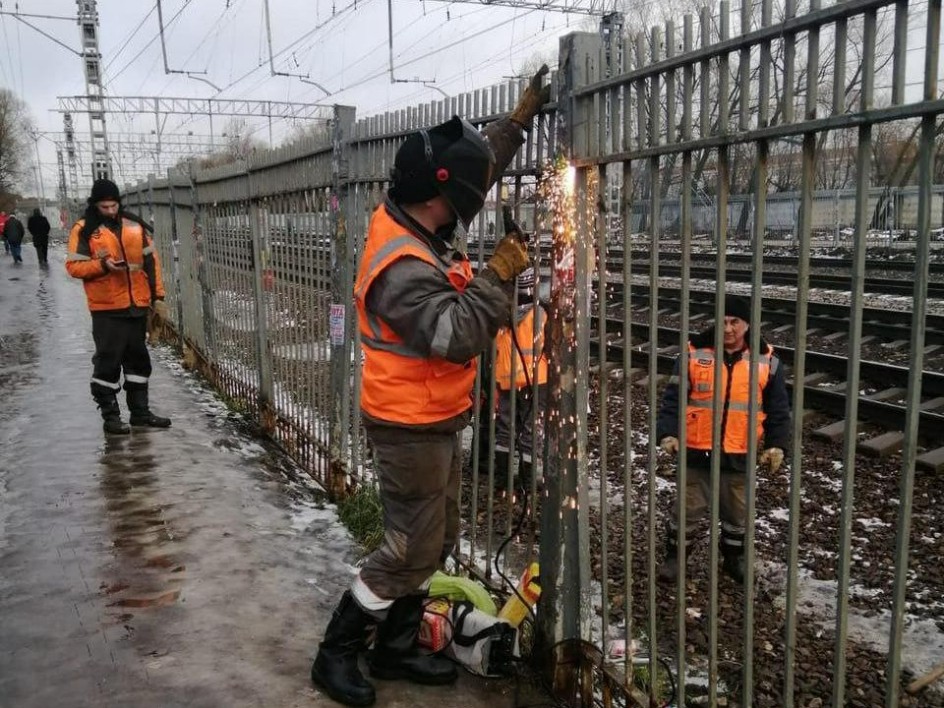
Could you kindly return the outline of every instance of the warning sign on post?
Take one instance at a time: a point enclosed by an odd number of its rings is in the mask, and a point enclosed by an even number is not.
[[[339,346],[344,343],[345,333],[345,309],[343,304],[330,304],[329,324],[330,340],[332,346]]]

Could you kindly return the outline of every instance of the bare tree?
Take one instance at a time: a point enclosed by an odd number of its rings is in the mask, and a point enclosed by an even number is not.
[[[0,89],[0,201],[6,201],[12,196],[16,187],[27,174],[27,163],[29,158],[28,130],[32,124],[26,104],[8,89]],[[0,207],[9,207],[9,205],[0,205]]]

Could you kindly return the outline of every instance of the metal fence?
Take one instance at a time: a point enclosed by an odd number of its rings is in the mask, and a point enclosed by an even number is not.
[[[475,424],[466,438],[469,474],[463,484],[463,562],[494,582],[506,582],[510,567],[539,556],[543,590],[537,648],[557,692],[585,705],[665,702],[671,673],[679,706],[702,680],[711,706],[723,696],[742,705],[797,705],[813,695],[839,705],[857,702],[847,688],[848,619],[859,396],[847,396],[841,464],[836,469],[841,505],[835,574],[831,682],[810,690],[801,659],[810,636],[798,613],[803,552],[800,530],[806,432],[797,415],[787,473],[777,480],[747,466],[746,586],[736,591],[718,580],[719,454],[712,455],[711,516],[706,568],[686,573],[684,538],[679,537],[682,573],[670,589],[655,580],[667,508],[688,479],[684,454],[676,469],[660,454],[654,432],[666,357],[677,352],[686,372],[696,292],[686,269],[697,229],[711,227],[717,241],[716,293],[725,292],[725,258],[734,210],[749,204],[753,259],[751,351],[759,350],[764,236],[777,228],[776,200],[762,187],[731,195],[730,153],[749,154],[751,185],[767,185],[770,156],[792,152],[803,185],[789,206],[799,257],[791,379],[802,383],[807,375],[808,278],[817,200],[813,178],[821,137],[837,130],[855,134],[854,208],[831,206],[854,231],[848,334],[847,391],[859,391],[867,240],[877,197],[870,173],[873,129],[889,122],[919,122],[919,184],[906,192],[916,231],[916,265],[894,569],[883,693],[887,706],[899,706],[903,627],[912,511],[919,432],[938,117],[944,105],[937,97],[940,0],[917,5],[887,0],[852,0],[824,8],[813,0],[803,14],[788,0],[777,23],[772,0],[742,6],[733,35],[730,6],[632,37],[575,33],[562,38],[553,102],[537,120],[521,151],[490,198],[495,210],[480,216],[468,232],[469,255],[482,266],[504,199],[553,242],[547,305],[551,319],[551,371],[545,442],[528,489],[519,495],[495,490],[499,479],[511,483],[517,464],[513,442],[507,469],[496,469],[494,380],[485,366],[475,389]],[[395,150],[405,134],[458,113],[480,125],[507,114],[524,86],[513,83],[358,121],[352,108],[336,107],[329,141],[291,146],[212,170],[152,180],[128,190],[127,203],[154,219],[177,333],[223,393],[250,413],[334,495],[371,478],[358,409],[360,352],[352,304],[352,284],[371,211],[380,203]],[[679,239],[684,271],[677,284],[677,330],[666,350],[658,266],[660,245],[668,235]],[[789,490],[785,540],[777,553],[755,545],[757,497],[777,483]],[[758,585],[774,566],[785,579],[776,652],[755,625]],[[650,254],[643,285],[626,248],[621,272],[608,272],[606,253],[617,223],[626,245],[644,223]],[[705,186],[693,184],[693,165],[711,164],[711,211],[697,201]],[[910,86],[906,63],[923,54],[921,87]],[[666,220],[665,178],[679,183],[671,217]],[[739,622],[721,626],[722,608],[740,604]],[[803,413],[805,385],[794,385],[791,408]],[[509,561],[496,558],[500,542],[515,533]],[[691,582],[696,575],[706,605],[693,606]],[[720,390],[715,399],[714,438],[721,428]],[[761,403],[752,395],[750,417],[755,422]],[[645,326],[638,322],[640,305],[649,307]],[[627,649],[613,662],[614,641]],[[714,320],[724,317],[718,297]],[[665,593],[675,597],[667,614]]]

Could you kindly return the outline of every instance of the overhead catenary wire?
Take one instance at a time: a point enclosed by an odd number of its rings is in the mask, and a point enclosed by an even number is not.
[[[106,87],[109,86],[143,55],[160,37],[159,31],[151,40],[146,43],[138,53],[128,62],[106,83]],[[193,0],[185,0],[181,7],[164,26],[165,31],[176,21]]]

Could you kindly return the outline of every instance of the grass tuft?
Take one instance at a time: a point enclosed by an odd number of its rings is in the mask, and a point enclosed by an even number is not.
[[[384,536],[383,513],[378,488],[373,485],[363,485],[352,494],[340,501],[338,505],[339,517],[365,552],[370,553],[379,546]]]

